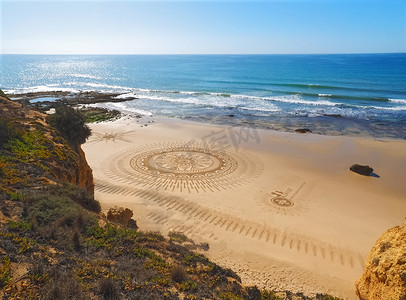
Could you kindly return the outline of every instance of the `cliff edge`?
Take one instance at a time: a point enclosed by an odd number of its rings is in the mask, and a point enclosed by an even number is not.
[[[17,194],[42,188],[42,184],[69,183],[80,186],[86,190],[89,196],[94,197],[94,186],[92,170],[87,163],[84,153],[79,144],[72,147],[47,121],[47,115],[16,103],[0,95],[0,171],[2,184],[0,188],[0,197],[9,198]]]
[[[364,300],[385,299],[402,300],[406,299],[406,222],[401,225],[387,230],[377,241],[368,255],[364,272],[362,276],[356,283],[356,293],[360,299]]]

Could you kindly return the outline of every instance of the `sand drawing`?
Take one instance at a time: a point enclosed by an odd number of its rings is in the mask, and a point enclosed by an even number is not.
[[[181,231],[189,235],[195,234],[209,238],[215,237],[215,230],[210,230],[211,227],[219,228],[231,234],[236,234],[244,238],[252,239],[265,242],[271,246],[282,247],[290,251],[302,253],[320,259],[326,260],[333,264],[337,264],[351,268],[363,268],[364,263],[361,255],[350,250],[332,245],[329,243],[304,235],[248,220],[219,211],[188,201],[183,198],[169,194],[164,194],[159,192],[123,185],[124,186],[109,183],[104,181],[96,180],[96,188],[97,192],[120,194],[139,198],[156,207],[162,209],[159,211],[156,210],[147,217],[161,226],[165,225],[171,230]],[[196,226],[189,226],[181,223],[165,215],[165,211],[171,211],[182,214],[188,220],[192,220]]]
[[[274,204],[278,206],[285,207],[292,207],[294,204],[293,199],[299,192],[303,187],[305,184],[305,182],[303,182],[298,189],[295,190],[293,194],[292,195],[293,190],[292,188],[288,188],[285,192],[277,191],[271,192],[271,196],[270,201]]]
[[[304,188],[308,185],[305,181],[301,182],[297,179],[291,182],[289,187],[284,191],[277,189],[271,192],[259,192],[257,197],[259,198],[258,204],[271,212],[283,215],[292,216],[298,215],[303,213],[309,209],[309,203],[302,197],[297,197]],[[312,204],[314,204],[315,200],[312,200]]]
[[[126,132],[120,132],[112,133],[114,132],[106,133],[108,132],[103,133],[93,132],[90,138],[89,143],[108,142],[114,142],[118,141],[131,142],[130,136],[136,131],[128,131]]]
[[[102,165],[102,169],[110,178],[114,178],[120,182],[147,187],[158,190],[188,192],[213,192],[235,187],[256,179],[263,170],[263,165],[258,159],[241,151],[228,151],[211,148],[206,145],[194,143],[170,142],[163,144],[153,144],[131,149],[107,159]]]

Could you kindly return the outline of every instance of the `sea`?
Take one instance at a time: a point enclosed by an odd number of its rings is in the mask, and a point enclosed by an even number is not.
[[[406,53],[387,54],[280,55],[4,55],[0,55],[0,88],[10,95],[21,93],[47,91],[68,91],[73,93],[83,91],[118,92],[118,98],[126,99],[132,97],[138,99],[117,103],[105,103],[97,105],[131,114],[140,114],[192,120],[207,123],[227,124],[231,126],[248,126],[273,130],[290,131],[300,128],[307,128],[316,134],[360,136],[406,139]]]

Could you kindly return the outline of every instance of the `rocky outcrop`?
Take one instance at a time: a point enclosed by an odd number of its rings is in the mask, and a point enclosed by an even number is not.
[[[368,255],[364,272],[362,276],[356,283],[356,293],[361,300],[379,300],[383,299],[406,300],[406,221],[403,225],[392,228],[385,232],[377,241]]]
[[[301,129],[296,129],[295,132],[298,133],[312,133],[312,131],[310,129],[306,128],[299,128]]]
[[[79,160],[78,164],[77,175],[76,184],[83,188],[87,191],[89,195],[93,197],[94,195],[94,182],[92,170],[88,164],[85,155],[84,151],[79,147],[78,150]]]
[[[127,208],[119,207],[115,206],[115,207],[109,209],[108,213],[107,214],[107,220],[111,222],[119,224],[125,227],[135,228],[134,229],[138,228],[135,220],[131,219],[133,215],[133,211]]]
[[[374,169],[367,165],[363,165],[355,164],[350,167],[350,170],[356,173],[361,175],[370,176],[372,174],[373,170]]]

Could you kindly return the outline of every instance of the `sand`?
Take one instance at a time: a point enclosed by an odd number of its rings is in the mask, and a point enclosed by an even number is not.
[[[131,208],[141,230],[156,230],[166,234],[171,231],[183,232],[198,243],[208,242],[210,248],[205,254],[221,266],[233,269],[245,283],[273,289],[300,292],[310,296],[316,293],[328,293],[347,299],[357,299],[354,290],[354,282],[362,273],[366,256],[376,240],[386,230],[404,221],[406,209],[406,141],[400,140],[324,136],[311,134],[288,133],[196,123],[172,119],[149,118],[135,119],[128,117],[116,121],[90,125],[93,134],[83,147],[95,178],[95,198],[101,202],[103,212],[116,205]],[[367,177],[348,171],[353,163],[368,164],[374,168],[374,176]]]

